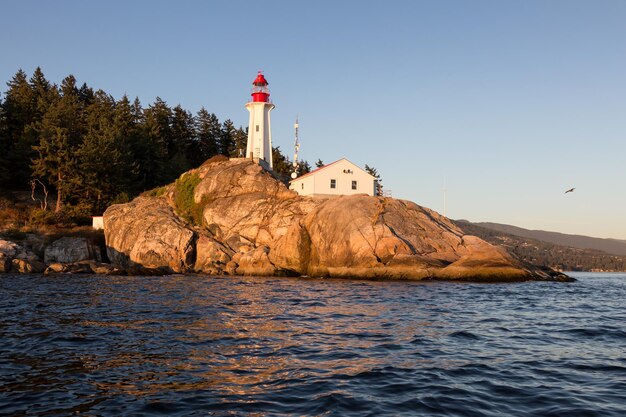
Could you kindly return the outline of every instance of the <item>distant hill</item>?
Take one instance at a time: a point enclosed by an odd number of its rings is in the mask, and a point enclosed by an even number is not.
[[[561,233],[538,230],[530,230],[510,225],[487,222],[472,223],[481,227],[506,233],[511,235],[529,238],[551,243],[558,245],[576,248],[597,250],[616,255],[626,255],[626,240],[608,239],[590,237],[586,236],[565,234]]]
[[[610,254],[601,250],[580,248],[556,244],[538,239],[525,237],[483,226],[484,223],[472,223],[465,220],[454,221],[465,233],[479,237],[486,241],[506,248],[512,254],[523,260],[539,266],[545,266],[564,271],[626,271],[626,256]],[[497,225],[515,231],[519,230],[533,233],[533,231],[506,225]],[[622,242],[608,239],[586,238],[591,240]],[[568,236],[558,233],[553,233],[557,235]],[[571,236],[584,238],[584,236]]]

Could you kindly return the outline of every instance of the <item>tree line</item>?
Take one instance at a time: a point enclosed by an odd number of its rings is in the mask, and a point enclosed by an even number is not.
[[[45,190],[56,197],[49,207],[57,212],[69,207],[85,215],[101,214],[110,204],[127,201],[144,191],[169,183],[186,171],[199,166],[206,160],[216,155],[244,156],[247,138],[247,129],[235,126],[231,120],[220,121],[216,115],[202,108],[195,115],[178,105],[171,107],[159,97],[145,108],[137,97],[133,101],[126,95],[117,100],[101,89],[95,91],[85,83],[79,86],[74,76],[69,75],[57,86],[46,79],[41,69],[37,68],[30,78],[20,69],[7,84],[8,89],[0,100],[0,188],[21,190],[30,186],[40,194]],[[287,178],[293,169],[292,162],[277,148],[273,148],[274,170],[280,176]],[[305,160],[296,165],[300,174],[311,170]]]

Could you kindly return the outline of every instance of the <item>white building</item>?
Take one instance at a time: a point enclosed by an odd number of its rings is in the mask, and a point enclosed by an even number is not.
[[[103,222],[103,216],[93,216],[92,219],[92,228],[96,230],[102,230],[104,229]]]
[[[270,170],[273,169],[272,147],[272,143],[270,119],[270,111],[276,107],[269,101],[269,95],[268,83],[263,74],[259,71],[257,76],[253,83],[252,94],[251,92],[252,100],[245,105],[250,114],[249,119],[248,136],[247,141],[246,158],[250,158],[258,162],[262,165],[267,164]]]
[[[345,158],[339,160],[324,166],[291,181],[290,188],[301,195],[320,196],[343,195],[366,194],[372,196],[376,195],[376,178],[369,174],[363,169],[359,167]]]

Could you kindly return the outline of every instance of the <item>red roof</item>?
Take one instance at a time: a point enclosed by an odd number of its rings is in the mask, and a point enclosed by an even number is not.
[[[261,86],[265,86],[269,84],[268,83],[261,71],[259,71],[257,76],[255,80],[253,81],[253,85]]]

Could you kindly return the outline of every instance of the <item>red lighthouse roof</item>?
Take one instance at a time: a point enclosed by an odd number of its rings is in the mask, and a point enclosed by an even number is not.
[[[253,83],[252,94],[251,92],[253,102],[269,102],[269,95],[270,97],[268,86],[267,88],[268,83],[261,71],[259,71],[257,76]]]
[[[268,85],[268,83],[261,71],[259,71],[257,76],[255,80],[253,81],[253,85],[258,86],[264,86]]]

